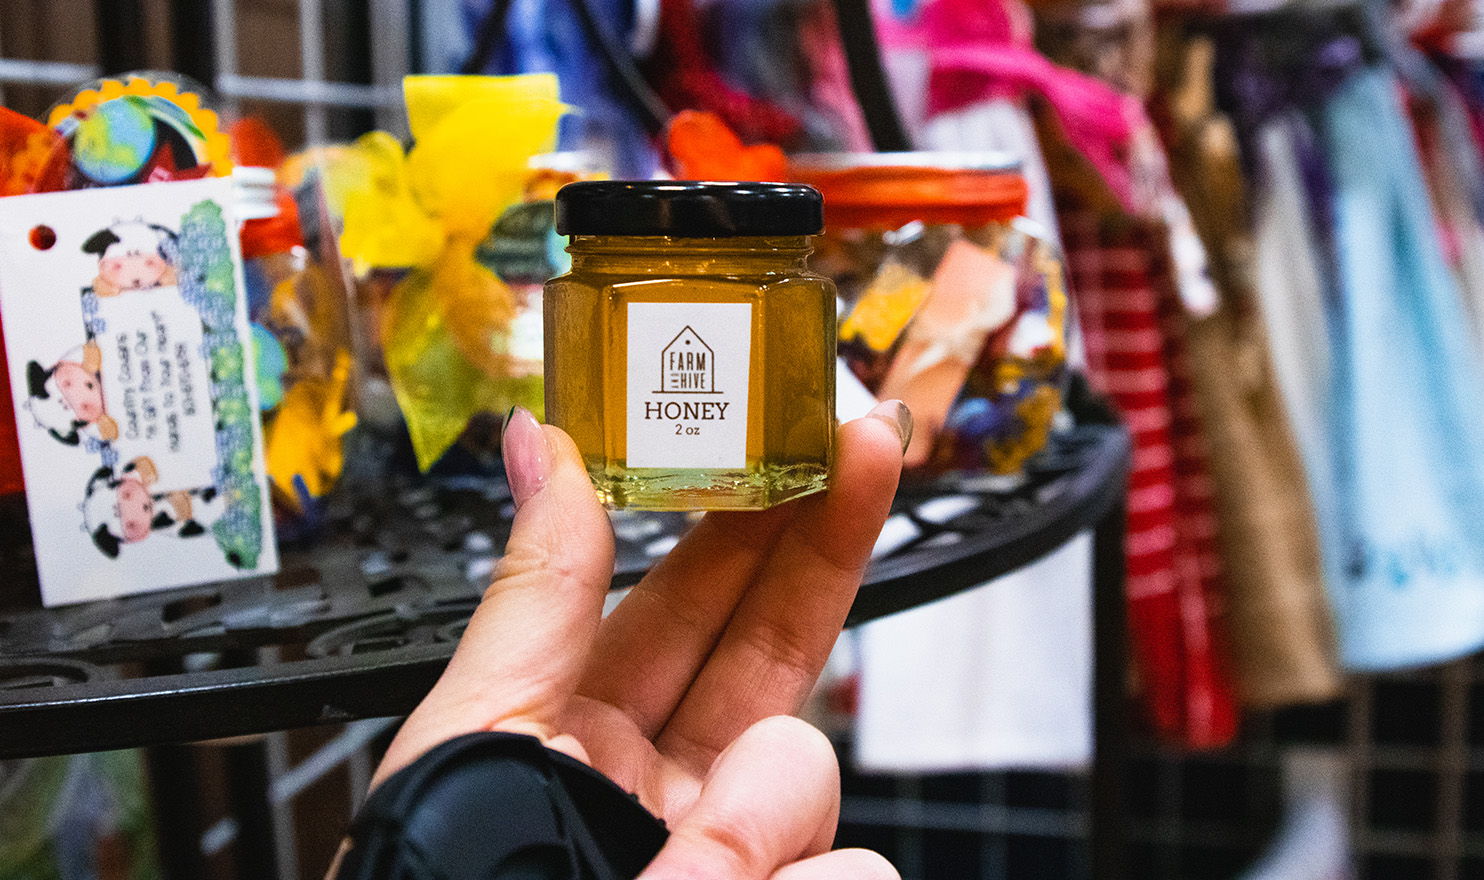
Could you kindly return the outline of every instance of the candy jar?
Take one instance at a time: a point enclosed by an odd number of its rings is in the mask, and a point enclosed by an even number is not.
[[[916,430],[906,457],[907,466],[930,473],[964,469],[1012,477],[1045,445],[1061,403],[1065,380],[1068,303],[1061,257],[1050,235],[1023,215],[1028,189],[1016,163],[993,153],[802,154],[791,158],[789,178],[817,187],[825,198],[826,233],[820,240],[815,266],[835,278],[848,307],[840,324],[840,352],[853,371],[878,397],[903,399],[915,415]]]

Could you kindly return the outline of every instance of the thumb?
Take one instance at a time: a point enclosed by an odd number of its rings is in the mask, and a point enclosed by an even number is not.
[[[782,866],[827,851],[835,835],[840,803],[840,778],[836,755],[827,737],[801,720],[790,716],[772,716],[750,726],[718,756],[709,771],[696,801],[689,811],[678,817],[666,816],[672,832],[661,850],[640,875],[638,880],[765,880]]]
[[[573,441],[557,427],[541,426],[527,410],[517,407],[507,417],[502,446],[516,511],[510,537],[492,583],[474,613],[444,674],[402,727],[376,776],[378,782],[438,743],[468,732],[499,729],[532,734],[566,751],[579,751],[569,742],[554,743],[557,719],[575,688],[601,619],[603,600],[611,582],[614,556],[613,534]]]

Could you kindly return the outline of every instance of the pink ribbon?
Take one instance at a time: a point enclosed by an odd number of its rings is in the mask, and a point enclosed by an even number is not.
[[[928,51],[931,67],[927,110],[930,115],[948,112],[994,97],[1032,92],[1046,100],[1059,120],[1071,145],[1092,164],[1123,205],[1132,211],[1136,202],[1128,155],[1134,131],[1148,123],[1140,103],[1089,75],[1056,65],[1031,48],[1028,22],[1017,21],[1005,0],[930,0],[915,23],[892,22],[887,12],[879,25],[883,45],[921,47]]]

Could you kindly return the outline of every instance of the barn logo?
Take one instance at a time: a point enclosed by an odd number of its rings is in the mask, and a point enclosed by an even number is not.
[[[686,326],[661,352],[661,383],[657,393],[672,394],[706,394],[719,393],[715,387],[715,358],[713,350],[690,326]]]

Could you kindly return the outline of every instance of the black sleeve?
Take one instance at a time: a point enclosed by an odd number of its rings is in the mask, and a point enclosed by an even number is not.
[[[464,735],[438,746],[376,788],[352,823],[349,847],[334,880],[467,880],[632,880],[656,854],[669,835],[663,823],[605,776],[567,755],[545,748],[535,737],[501,732]]]

